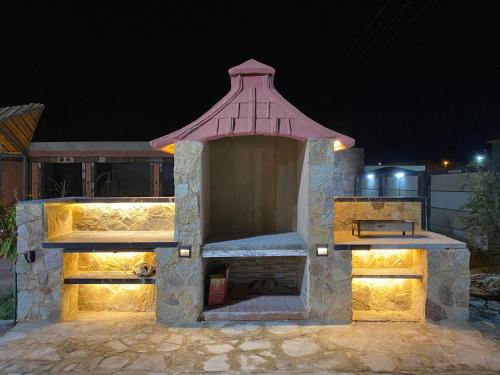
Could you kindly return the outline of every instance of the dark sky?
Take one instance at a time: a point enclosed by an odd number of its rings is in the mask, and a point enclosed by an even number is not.
[[[133,2],[134,6],[95,6],[88,2],[58,8],[44,1],[30,6],[14,0],[2,6],[0,65],[0,106],[37,102],[45,103],[46,109],[35,135],[34,141],[150,140],[183,126],[200,116],[229,90],[228,68],[252,57],[277,69],[275,84],[281,94],[311,118],[330,128],[355,138],[358,146],[365,148],[367,162],[411,161],[425,159],[466,161],[487,146],[485,141],[500,137],[500,1],[415,0],[349,1],[271,1],[195,2],[183,0],[155,3]]]

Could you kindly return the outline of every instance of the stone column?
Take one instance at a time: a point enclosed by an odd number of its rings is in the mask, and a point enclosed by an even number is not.
[[[192,245],[192,258],[178,258],[177,252],[173,249],[157,249],[157,320],[165,322],[192,322],[199,319],[203,305],[203,272],[200,248],[202,241],[202,210],[201,206],[202,192],[202,159],[205,145],[198,142],[182,141],[175,144],[174,174],[175,192],[175,239],[181,245]]]
[[[43,203],[39,201],[25,201],[17,203],[16,218],[18,235],[17,250],[18,256],[16,261],[17,283],[17,322],[29,320],[45,320],[58,321],[60,317],[60,306],[62,278],[62,249],[41,249],[43,238]],[[30,251],[35,251],[35,261],[28,264],[23,256]]]
[[[333,197],[339,195],[354,195],[355,176],[363,165],[363,150],[353,149],[333,152],[333,141],[324,139],[309,139],[306,148],[308,164],[308,177],[309,181],[308,200],[308,212],[309,234],[307,241],[309,245],[310,254],[309,259],[309,319],[332,320],[350,321],[352,316],[351,311],[352,296],[351,289],[351,251],[333,251],[333,246],[330,246],[329,257],[317,257],[315,251],[316,244],[333,244]]]
[[[425,311],[426,319],[433,321],[467,321],[469,314],[469,293],[470,281],[469,262],[470,254],[468,248],[452,249],[427,250],[427,297],[425,307]]]

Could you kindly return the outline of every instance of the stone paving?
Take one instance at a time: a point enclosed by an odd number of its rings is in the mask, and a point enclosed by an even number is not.
[[[111,321],[95,321],[48,324],[25,323],[17,326],[0,338],[0,374],[20,373],[125,374],[159,373],[176,374],[209,372],[217,374],[236,373],[293,374],[304,373],[325,374],[341,372],[346,373],[419,373],[423,374],[458,373],[485,374],[500,373],[500,342],[486,338],[468,324],[438,325],[423,323],[377,323],[319,324],[308,322],[276,322],[242,323],[216,322],[179,326],[166,326],[153,321],[123,320],[118,319]]]

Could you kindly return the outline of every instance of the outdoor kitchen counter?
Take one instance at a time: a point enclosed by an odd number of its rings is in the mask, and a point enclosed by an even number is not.
[[[467,247],[465,243],[453,239],[437,233],[425,231],[416,231],[414,236],[406,235],[396,235],[392,232],[390,233],[378,232],[372,235],[364,235],[360,237],[353,235],[351,231],[334,231],[334,249],[339,250],[381,249],[397,249],[408,248],[434,250],[449,249],[461,249]]]
[[[245,236],[241,235],[236,239],[223,240],[224,236],[213,237],[208,239],[207,243],[203,244],[203,258],[226,257],[248,257],[285,256],[307,256],[308,250],[306,243],[298,233],[294,232],[268,234],[255,236]]]
[[[173,231],[81,231],[79,232],[72,232],[54,237],[42,244],[43,248],[87,249],[111,249],[115,248],[126,249],[146,249],[166,247],[174,247],[178,245],[173,238]]]

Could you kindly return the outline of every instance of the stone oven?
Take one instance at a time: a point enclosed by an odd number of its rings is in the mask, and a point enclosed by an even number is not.
[[[153,314],[161,322],[191,322],[199,320],[267,320],[308,319],[329,321],[374,320],[467,320],[469,274],[468,269],[469,253],[464,243],[426,231],[423,198],[354,198],[356,176],[363,169],[363,150],[354,148],[354,140],[314,122],[285,100],[274,88],[274,69],[252,59],[229,70],[231,88],[228,94],[206,113],[189,125],[151,142],[153,147],[174,154],[175,197],[158,199],[132,198],[109,199],[83,198],[21,202],[18,206],[18,320],[43,319],[82,319],[122,313],[146,316]],[[365,236],[354,235],[350,227],[358,220],[396,220],[413,223],[415,235],[376,232]],[[207,292],[210,276],[217,273],[226,273],[230,291],[224,305],[207,305]],[[133,274],[134,266],[144,262],[157,270],[153,275],[139,276]]]

